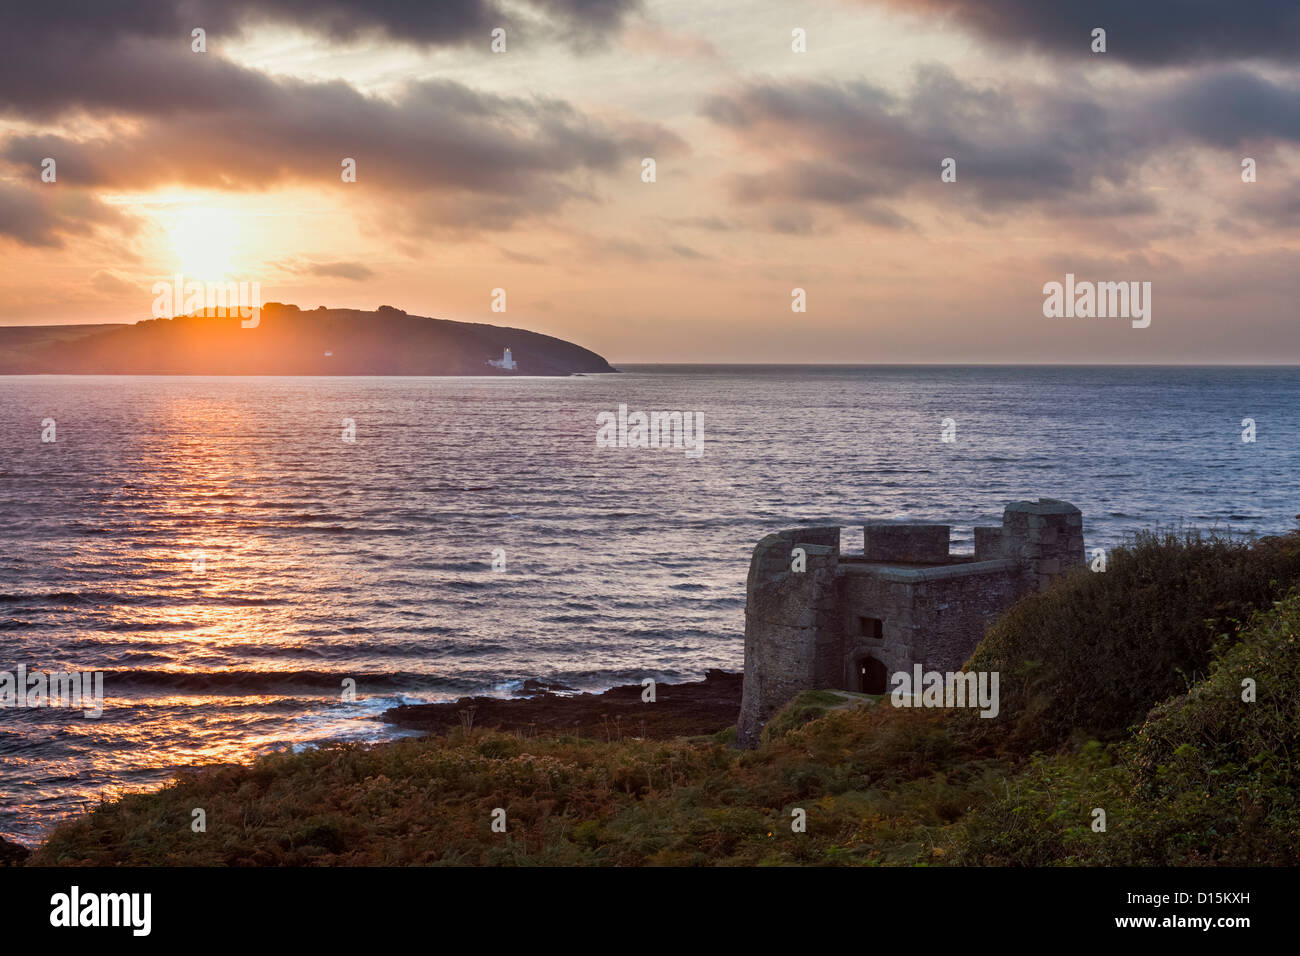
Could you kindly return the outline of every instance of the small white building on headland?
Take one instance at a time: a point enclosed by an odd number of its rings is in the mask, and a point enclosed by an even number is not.
[[[500,360],[488,360],[487,364],[490,366],[512,371],[517,369],[517,363],[513,360],[511,351],[508,347],[504,349],[503,356]]]

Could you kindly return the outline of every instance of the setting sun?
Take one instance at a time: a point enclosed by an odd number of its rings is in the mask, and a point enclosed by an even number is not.
[[[239,227],[235,215],[227,210],[206,207],[184,210],[177,215],[175,223],[168,230],[179,270],[189,279],[209,281],[225,278],[230,270],[239,234]]]

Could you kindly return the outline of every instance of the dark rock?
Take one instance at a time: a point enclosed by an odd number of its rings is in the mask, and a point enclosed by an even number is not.
[[[666,739],[671,737],[715,734],[735,724],[741,696],[743,675],[711,669],[703,681],[676,684],[657,683],[654,703],[643,701],[644,688],[639,684],[622,685],[600,694],[585,693],[566,696],[548,692],[531,697],[510,699],[478,697],[447,703],[398,706],[385,712],[380,719],[398,726],[438,734],[464,729],[466,718],[461,712],[473,705],[473,726],[527,734],[573,734],[595,740],[614,740],[630,737]]]
[[[558,682],[550,682],[530,678],[525,680],[520,690],[516,692],[516,696],[520,696],[564,692],[576,692],[576,689]]]
[[[7,840],[0,835],[0,866],[21,866],[31,854],[31,850],[19,844]]]

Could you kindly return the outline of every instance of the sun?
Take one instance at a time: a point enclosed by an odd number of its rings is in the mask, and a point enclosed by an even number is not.
[[[228,210],[205,207],[189,209],[180,212],[169,232],[178,267],[188,280],[215,281],[226,278],[231,269],[240,233],[237,217]]]

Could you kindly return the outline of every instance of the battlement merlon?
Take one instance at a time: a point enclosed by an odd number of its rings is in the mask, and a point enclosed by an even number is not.
[[[869,561],[894,562],[909,564],[935,564],[947,562],[950,557],[950,526],[934,524],[868,522],[864,526],[864,559]]]
[[[1024,565],[1032,586],[1036,589],[1044,588],[1051,579],[1072,567],[1085,563],[1082,513],[1078,508],[1067,502],[1040,497],[1036,502],[1020,501],[1009,503],[1004,510],[1001,543],[1001,556],[1015,559]]]
[[[771,583],[791,571],[793,550],[797,547],[811,545],[832,548],[835,562],[839,559],[841,530],[839,526],[820,526],[786,530],[767,535],[759,541],[752,554],[747,584],[750,589],[763,583]]]

